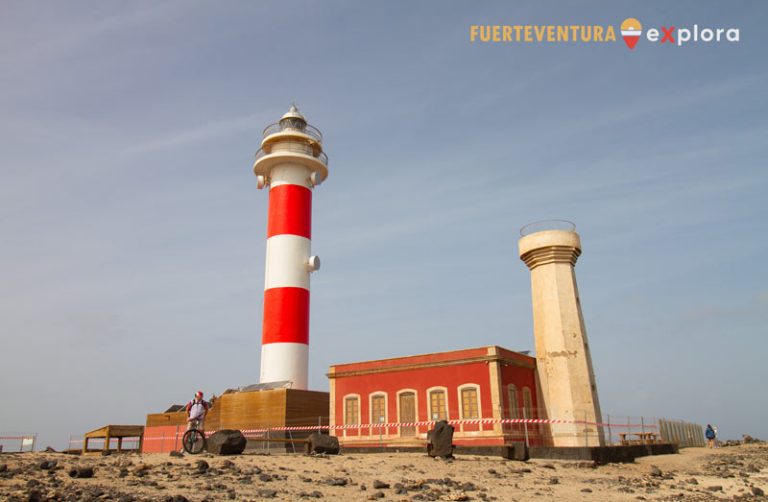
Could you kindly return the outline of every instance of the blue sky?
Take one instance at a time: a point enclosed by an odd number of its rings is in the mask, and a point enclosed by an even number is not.
[[[143,423],[146,414],[188,399],[198,387],[214,393],[258,381],[267,193],[258,191],[251,168],[262,128],[281,116],[293,100],[324,135],[331,175],[314,196],[313,251],[323,259],[323,269],[312,277],[310,387],[326,391],[329,364],[494,344],[516,350],[533,349],[529,274],[517,255],[518,228],[534,220],[562,217],[576,222],[584,248],[576,272],[604,414],[662,416],[718,425],[723,437],[768,436],[764,392],[768,315],[767,229],[768,69],[763,33],[768,5],[762,2],[584,2],[379,2],[4,2],[0,3],[0,355],[0,431],[39,431],[42,443],[62,446],[68,437],[108,423]],[[628,16],[652,26],[738,27],[741,42],[669,46],[641,41],[633,52],[622,44],[470,44],[471,24],[619,24]]]

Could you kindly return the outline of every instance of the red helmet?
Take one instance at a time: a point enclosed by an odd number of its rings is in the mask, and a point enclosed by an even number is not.
[[[195,395],[201,397],[202,399],[203,395],[203,391],[199,390],[198,390]]]

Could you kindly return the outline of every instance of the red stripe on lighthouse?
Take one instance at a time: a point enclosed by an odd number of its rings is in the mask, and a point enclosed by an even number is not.
[[[306,289],[291,287],[280,287],[266,290],[264,296],[264,311],[262,344],[283,342],[308,344],[309,330],[309,293]]]
[[[292,234],[311,239],[311,213],[312,193],[310,189],[302,186],[291,184],[277,185],[270,189],[269,202],[267,237],[284,234]]]

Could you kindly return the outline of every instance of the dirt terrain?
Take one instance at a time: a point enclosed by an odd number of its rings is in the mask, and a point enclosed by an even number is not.
[[[768,491],[768,445],[762,443],[727,447],[718,449],[687,448],[679,454],[639,458],[634,464],[612,464],[596,466],[591,463],[536,460],[525,462],[510,461],[495,457],[459,456],[452,460],[433,459],[416,453],[346,454],[335,456],[269,455],[212,456],[208,455],[176,457],[167,454],[91,456],[80,457],[54,453],[0,454],[0,498],[11,501],[68,500],[156,501],[283,500],[372,500],[395,501],[440,500],[488,500],[511,501],[538,500],[589,501],[640,500],[767,500],[762,491]]]

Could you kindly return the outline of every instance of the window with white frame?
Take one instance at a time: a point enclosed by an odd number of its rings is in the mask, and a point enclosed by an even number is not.
[[[473,384],[469,385],[464,385],[459,388],[459,392],[461,415],[461,419],[476,419],[480,418],[479,407],[479,386]]]
[[[447,397],[445,388],[435,388],[428,391],[429,417],[432,420],[448,420],[447,405]]]
[[[387,421],[386,414],[386,395],[382,393],[371,395],[370,407],[371,411],[370,419],[372,423],[383,423]]]
[[[344,425],[357,425],[359,422],[359,397],[356,395],[345,397],[344,402]]]

